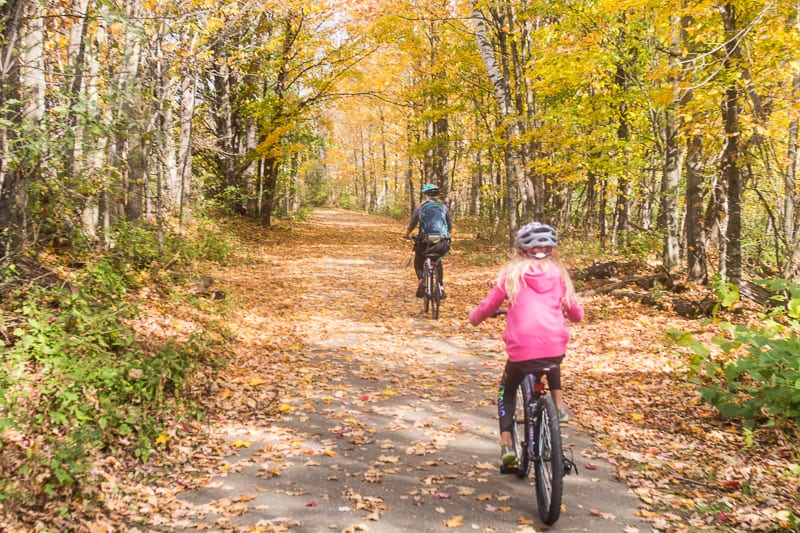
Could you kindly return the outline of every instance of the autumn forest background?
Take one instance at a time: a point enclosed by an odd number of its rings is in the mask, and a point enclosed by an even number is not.
[[[427,182],[437,183],[456,220],[455,250],[474,265],[499,265],[515,228],[533,219],[556,225],[578,280],[608,280],[583,287],[585,294],[619,297],[697,321],[691,331],[664,327],[672,349],[685,357],[684,375],[700,396],[744,443],[781,456],[781,482],[798,486],[797,424],[800,420],[800,189],[797,182],[800,93],[800,3],[793,0],[538,1],[534,0],[331,0],[63,1],[7,0],[0,5],[0,363],[0,506],[22,524],[103,507],[91,485],[92,457],[126,455],[144,464],[172,438],[163,429],[186,405],[199,368],[215,368],[231,335],[204,305],[227,296],[214,288],[207,266],[249,261],[237,249],[234,227],[260,227],[277,247],[317,207],[332,207],[395,218],[401,230]],[[138,325],[151,301],[175,299],[176,289],[204,327],[166,339],[149,336]],[[796,497],[771,503],[770,528],[799,528],[800,506]]]

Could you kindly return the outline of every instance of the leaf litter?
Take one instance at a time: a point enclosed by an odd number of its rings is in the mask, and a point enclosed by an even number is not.
[[[462,401],[476,408],[491,403],[502,364],[502,321],[491,321],[473,329],[464,316],[492,284],[498,265],[474,266],[467,253],[459,253],[457,238],[447,262],[448,297],[436,326],[440,338],[452,339],[454,353],[474,360],[472,374],[434,370],[437,350],[426,350],[426,339],[420,336],[420,302],[409,295],[414,272],[401,269],[411,252],[399,240],[403,224],[373,216],[366,236],[355,226],[345,232],[324,218],[268,232],[244,224],[239,230],[251,260],[248,271],[229,267],[210,272],[234,297],[227,312],[236,340],[227,368],[217,376],[216,383],[241,385],[227,398],[215,397],[219,420],[244,427],[291,412],[301,414],[317,405],[345,405],[345,411],[326,413],[339,419],[330,431],[328,445],[313,454],[335,456],[334,441],[346,438],[352,445],[374,444],[377,431],[361,418],[365,412],[386,417],[382,430],[425,434],[407,445],[381,441],[380,448],[393,450],[359,473],[365,484],[381,484],[404,468],[404,456],[429,456],[444,448],[472,423],[468,420],[414,419],[412,410],[383,409],[382,404],[400,394],[434,400],[443,406],[442,416]],[[746,447],[743,432],[702,403],[693,385],[687,382],[682,356],[663,339],[667,328],[700,329],[699,323],[631,302],[604,296],[585,297],[586,321],[572,327],[572,340],[564,365],[565,395],[576,423],[595,434],[595,445],[583,454],[612,463],[617,478],[631,487],[641,500],[639,515],[659,531],[766,531],[788,527],[787,508],[800,515],[798,476],[787,475],[798,462],[798,448],[766,430],[757,444]],[[455,495],[483,501],[487,513],[509,508],[487,502],[501,502],[508,497],[453,485],[454,480],[496,475],[496,464],[474,463],[449,479],[442,472],[419,477],[420,487],[407,497],[449,501]],[[350,491],[345,497],[365,513],[364,520],[376,522],[391,503]],[[242,407],[255,389],[260,390],[258,415]],[[380,279],[371,262],[392,263],[392,276]],[[462,527],[460,515],[445,519],[446,527]],[[317,269],[304,257],[314,255],[327,266]],[[399,238],[374,239],[376,232]],[[519,525],[531,526],[521,516]],[[494,426],[486,431],[494,439]],[[231,445],[216,444],[232,452]],[[485,359],[486,352],[499,355]]]
[[[495,428],[474,428],[471,419],[447,419],[453,406],[479,408],[491,404],[502,365],[502,321],[491,321],[473,329],[465,315],[492,284],[498,265],[476,266],[455,242],[447,263],[448,296],[436,325],[437,338],[447,339],[454,355],[469,361],[471,371],[441,370],[433,363],[441,357],[441,342],[433,349],[421,332],[432,327],[421,314],[419,300],[412,297],[413,270],[404,268],[411,250],[400,240],[403,223],[370,216],[368,229],[340,226],[341,220],[364,216],[332,211],[296,225],[265,228],[242,220],[235,225],[243,261],[231,266],[207,265],[208,273],[229,297],[205,306],[171,303],[150,292],[140,302],[148,312],[138,327],[143,334],[157,336],[186,335],[218,320],[227,330],[220,365],[201,368],[188,392],[207,416],[202,423],[178,416],[147,465],[114,462],[114,457],[98,458],[94,466],[108,482],[96,489],[104,504],[86,518],[84,531],[110,531],[124,523],[131,532],[167,527],[222,531],[291,531],[303,525],[301,517],[290,517],[252,494],[216,499],[204,505],[189,504],[179,496],[192,488],[212,487],[226,476],[256,464],[260,479],[279,479],[292,465],[323,469],[322,459],[339,460],[340,444],[378,447],[380,459],[355,471],[332,467],[319,482],[334,483],[357,477],[364,486],[389,484],[392,476],[434,468],[437,472],[420,474],[418,489],[401,496],[415,502],[472,499],[491,517],[512,509],[502,504],[508,496],[457,484],[460,479],[485,481],[496,475],[496,464],[474,462],[468,465],[410,464],[411,458],[433,457],[469,429],[496,440]],[[618,479],[632,488],[642,503],[637,513],[659,531],[766,531],[791,528],[789,511],[800,514],[796,443],[786,442],[775,432],[760,432],[754,445],[746,446],[744,432],[701,403],[678,354],[662,337],[667,328],[698,330],[700,324],[630,302],[603,296],[585,297],[586,321],[572,327],[572,340],[563,368],[566,398],[575,423],[595,435],[595,445],[580,454],[590,459],[587,469],[600,459],[611,463]],[[349,509],[361,512],[361,523],[337,525],[339,531],[371,531],[393,502],[351,488],[342,492]],[[279,422],[289,416],[305,422],[316,416],[330,416],[331,426],[311,441],[281,427]],[[417,419],[413,406],[383,407],[399,395],[435,402],[443,407],[438,417]],[[277,517],[243,526],[234,519],[268,507]],[[441,521],[445,528],[474,528],[455,512]],[[385,439],[386,433],[413,432],[418,438],[402,443]],[[516,526],[533,532],[533,522],[520,515]],[[303,492],[283,491],[285,497],[304,498]],[[311,498],[303,504],[312,509],[322,503]],[[365,414],[383,419],[377,428]],[[388,268],[370,268],[376,262]]]

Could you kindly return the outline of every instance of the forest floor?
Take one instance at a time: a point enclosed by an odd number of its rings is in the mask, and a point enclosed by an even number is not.
[[[226,366],[203,386],[207,408],[216,413],[209,425],[214,444],[204,461],[192,460],[194,491],[161,491],[157,506],[141,513],[151,528],[226,531],[391,531],[426,530],[534,531],[545,529],[536,515],[532,485],[499,473],[494,400],[504,358],[501,343],[502,319],[471,327],[465,315],[491,287],[499,265],[478,263],[475,252],[460,249],[458,233],[446,262],[447,293],[438,322],[426,317],[413,293],[415,283],[410,246],[401,239],[405,225],[390,219],[329,209],[316,211],[306,222],[265,230],[255,225],[239,227],[241,263],[211,270],[215,288],[228,296],[217,304],[234,339]],[[556,529],[587,531],[764,531],[787,527],[787,509],[798,509],[798,479],[784,475],[797,459],[797,445],[782,441],[779,432],[759,431],[750,446],[738,426],[722,421],[686,380],[682,356],[663,336],[669,327],[698,333],[702,324],[609,296],[584,297],[585,321],[572,326],[572,339],[563,368],[566,398],[573,418],[564,431],[578,464],[579,475],[565,478],[564,508]],[[613,476],[622,488],[606,485]]]
[[[207,367],[188,392],[208,416],[202,424],[179,420],[167,431],[147,465],[97,464],[108,480],[104,506],[116,510],[111,517],[84,523],[86,531],[143,531],[380,532],[474,530],[488,532],[527,532],[548,530],[538,519],[532,482],[500,474],[495,404],[496,387],[503,366],[502,319],[471,327],[465,317],[491,287],[500,264],[460,244],[458,232],[445,263],[446,298],[438,321],[425,315],[415,292],[411,247],[401,239],[406,225],[391,219],[322,208],[303,222],[266,228],[236,221],[237,262],[202,267],[214,284],[192,304],[154,292],[139,295],[146,315],[135,327],[150,340],[186,335],[210,324],[228,334],[220,365]],[[563,429],[580,474],[566,477],[561,519],[551,530],[601,532],[790,530],[789,511],[800,516],[800,478],[786,473],[798,467],[798,447],[775,430],[762,429],[750,434],[719,418],[687,380],[683,356],[663,335],[669,327],[704,335],[705,324],[607,295],[583,296],[586,319],[571,327],[572,339],[561,371],[571,420]],[[577,291],[593,288],[577,281]]]

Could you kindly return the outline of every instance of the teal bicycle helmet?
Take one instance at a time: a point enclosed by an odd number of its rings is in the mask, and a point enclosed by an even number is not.
[[[439,187],[437,185],[429,183],[429,184],[424,185],[421,190],[422,193],[427,195],[430,196],[435,196],[437,195],[439,191]]]

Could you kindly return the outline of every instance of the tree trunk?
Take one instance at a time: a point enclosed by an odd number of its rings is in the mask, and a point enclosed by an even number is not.
[[[87,196],[83,207],[82,216],[84,234],[102,244],[108,234],[106,225],[108,219],[104,210],[108,208],[108,203],[102,198],[103,194],[108,192],[109,183],[101,171],[104,161],[108,137],[104,135],[95,136],[92,132],[83,130],[83,139],[77,139],[78,144],[89,145],[90,149],[83,149],[85,160],[86,179],[96,185],[97,193]],[[100,14],[93,42],[87,54],[86,64],[88,72],[85,87],[85,98],[87,114],[99,121],[104,111],[101,110],[99,78],[101,54],[106,47],[107,36],[104,19]]]
[[[19,45],[23,28],[22,23],[25,0],[12,0],[0,6],[0,14],[4,23],[0,29],[2,36],[0,43],[0,110],[5,123],[12,124],[18,110],[16,102],[20,100],[19,73]],[[21,185],[20,174],[11,167],[11,143],[19,132],[15,126],[0,126],[0,243],[2,256],[8,255],[21,239],[20,221],[22,214],[18,211],[16,203],[17,191]]]
[[[495,57],[493,48],[487,32],[485,18],[482,12],[478,9],[476,0],[472,0],[472,17],[476,27],[476,37],[480,55],[494,90],[505,125],[505,150],[507,201],[506,209],[507,214],[509,243],[513,243],[514,233],[517,227],[516,196],[516,183],[524,183],[524,170],[520,154],[514,144],[519,138],[519,132],[518,121],[513,120],[514,110],[508,80],[498,65]]]
[[[44,117],[46,89],[45,83],[44,42],[44,16],[42,5],[37,1],[31,0],[25,3],[25,16],[26,23],[24,41],[22,45],[22,54],[20,64],[22,108],[22,121],[36,126]]]
[[[27,131],[29,135],[42,135],[41,124],[45,111],[45,98],[46,94],[45,77],[44,47],[45,33],[43,4],[35,0],[31,0],[25,3],[24,16],[26,23],[20,61],[21,92],[22,106],[22,130]],[[20,227],[24,241],[28,240],[28,190],[32,182],[36,177],[34,172],[26,172],[20,175],[20,180],[16,198],[17,207],[22,215]],[[35,160],[26,163],[35,169],[42,160],[46,160],[47,153],[39,153],[34,156]],[[44,172],[41,166],[38,170]]]
[[[178,157],[178,175],[180,191],[178,196],[179,210],[179,224],[181,232],[185,220],[190,213],[190,201],[192,197],[191,177],[192,173],[192,146],[191,142],[192,130],[192,121],[194,116],[195,102],[195,91],[196,83],[193,69],[185,68],[181,82],[181,92]]]
[[[612,247],[615,247],[620,238],[625,242],[628,228],[629,214],[629,181],[620,174],[617,181],[618,185],[617,190],[614,226],[614,232],[612,235]],[[619,118],[619,122],[617,130],[617,138],[625,144],[629,141],[630,137],[627,103],[624,100],[624,96],[628,88],[628,75],[624,66],[621,61],[617,66],[615,77],[615,84],[619,87],[622,98],[618,106]]]
[[[787,158],[786,166],[783,172],[784,176],[784,193],[785,197],[784,216],[784,224],[787,244],[789,248],[789,257],[783,267],[782,272],[783,277],[787,279],[795,279],[800,271],[800,218],[795,217],[795,210],[798,206],[797,183],[796,185],[798,160],[798,121],[796,118],[789,124]],[[792,102],[796,107],[800,99],[800,75],[795,75],[793,79]],[[800,9],[796,9],[793,22],[800,27]]]
[[[678,189],[680,183],[684,157],[683,149],[678,140],[682,124],[676,112],[682,104],[680,66],[680,61],[683,39],[683,29],[680,16],[674,14],[671,18],[672,40],[670,50],[670,66],[673,72],[671,81],[673,93],[672,105],[667,109],[664,126],[664,164],[661,195],[661,213],[663,217],[665,234],[663,258],[665,267],[669,273],[673,273],[680,268]]]
[[[706,248],[706,223],[703,215],[704,193],[704,187],[702,147],[702,137],[695,136],[688,140],[686,164],[686,232],[687,264],[689,278],[700,284],[707,284],[708,278]]]
[[[740,132],[739,125],[739,88],[733,82],[726,90],[722,108],[726,139],[723,150],[721,165],[721,173],[727,187],[728,211],[728,223],[725,235],[727,243],[725,265],[727,279],[733,283],[739,283],[742,274],[741,239],[742,217],[742,179],[738,161]],[[737,30],[735,16],[735,9],[733,3],[728,3],[720,8],[726,35],[726,59],[724,63],[726,71],[730,72],[734,70],[734,59],[739,55]]]
[[[798,154],[798,122],[794,120],[790,126],[790,141],[788,151],[788,158],[787,167],[785,171],[787,188],[786,193],[787,197],[789,196],[791,187],[791,194],[794,199],[790,206],[788,203],[786,207],[791,207],[791,214],[787,208],[786,218],[790,219],[793,215],[796,204],[796,194],[794,188],[796,177],[796,169],[798,162],[797,158]],[[792,233],[791,247],[791,256],[782,270],[783,276],[788,279],[794,279],[800,270],[800,223],[797,227],[793,227]],[[796,81],[800,79],[796,77]]]

